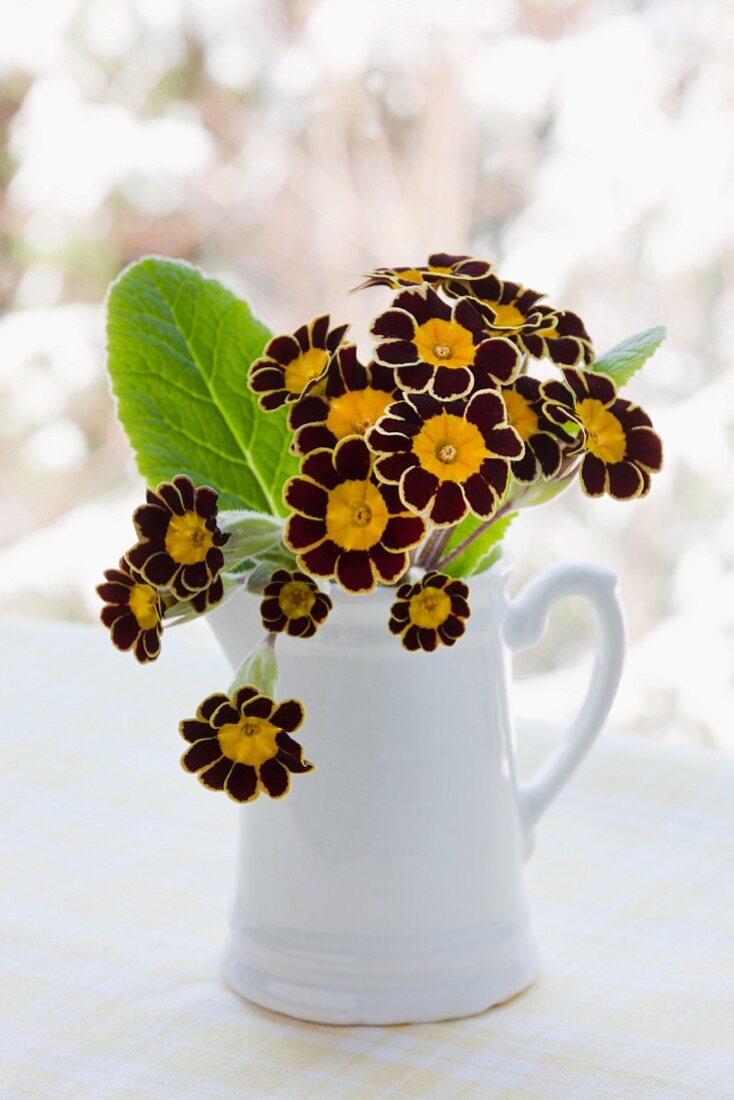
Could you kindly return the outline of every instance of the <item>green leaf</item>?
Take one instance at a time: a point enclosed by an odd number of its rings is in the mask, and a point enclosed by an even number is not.
[[[445,566],[440,566],[442,571],[453,577],[467,577],[479,574],[490,568],[501,556],[501,542],[517,512],[512,512],[494,522],[461,552],[455,559]],[[447,555],[486,522],[470,514],[455,527],[443,555]]]
[[[228,533],[230,537],[223,548],[223,553],[226,567],[230,568],[247,559],[254,559],[267,556],[270,552],[277,552],[277,548],[281,545],[284,527],[282,519],[246,511],[224,511],[219,513],[218,522],[222,531]]]
[[[261,693],[272,697],[275,693],[279,676],[278,663],[274,647],[267,635],[247,656],[238,671],[228,690],[228,694],[232,695],[240,688],[249,684],[255,686]]]
[[[221,284],[185,262],[148,257],[128,267],[112,285],[107,300],[108,365],[119,418],[134,450],[139,472],[151,486],[184,472],[198,484],[209,484],[220,493],[220,508],[243,508],[273,515],[286,515],[281,491],[287,478],[297,472],[297,461],[290,453],[285,410],[264,414],[246,385],[249,364],[260,355],[271,334],[251,313],[249,307]]]
[[[592,363],[590,370],[607,375],[620,387],[628,381],[660,347],[667,334],[666,326],[657,326],[632,336],[619,343],[603,356]]]

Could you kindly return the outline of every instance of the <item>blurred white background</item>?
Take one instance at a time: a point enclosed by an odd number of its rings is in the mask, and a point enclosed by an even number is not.
[[[666,322],[670,339],[627,390],[648,409],[666,441],[666,467],[646,502],[587,502],[578,489],[516,522],[510,541],[514,588],[547,563],[574,557],[609,565],[620,574],[630,630],[630,657],[611,725],[644,735],[734,750],[734,487],[732,478],[734,303],[734,7],[717,0],[369,0],[2,0],[0,124],[3,128],[0,295],[0,612],[40,617],[95,619],[94,583],[131,540],[130,514],[141,488],[113,414],[104,375],[102,298],[107,284],[127,262],[151,251],[190,259],[230,283],[273,329],[287,328],[323,310],[360,322],[386,302],[378,291],[347,300],[358,274],[375,264],[420,262],[430,250],[467,251],[496,261],[504,275],[547,291],[553,302],[582,314],[600,353],[633,331]],[[571,604],[555,613],[546,643],[519,664],[518,710],[554,720],[572,712],[580,694],[590,633],[582,607]]]

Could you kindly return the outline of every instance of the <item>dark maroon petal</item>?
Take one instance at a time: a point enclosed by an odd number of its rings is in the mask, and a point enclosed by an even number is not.
[[[487,518],[492,515],[496,508],[498,501],[497,497],[488,484],[478,473],[468,478],[463,486],[464,494],[473,513],[483,518]]]
[[[405,648],[411,651],[415,651],[420,648],[419,633],[418,628],[413,624],[411,624],[402,636],[402,643]]]
[[[465,622],[461,619],[453,615],[448,617],[446,621],[438,627],[438,632],[444,644],[451,645],[464,634],[466,629]]]
[[[124,586],[116,583],[106,583],[98,585],[96,589],[97,593],[105,603],[116,605],[126,605],[129,599],[132,585],[131,583]]]
[[[336,579],[342,587],[351,592],[367,592],[373,590],[376,584],[375,572],[368,551],[360,550],[352,550],[341,553],[336,568]]]
[[[608,466],[608,491],[613,498],[621,500],[631,499],[641,495],[644,485],[643,477],[639,469],[632,462],[622,461]]]
[[[276,758],[272,758],[260,766],[259,773],[260,780],[267,793],[274,798],[282,797],[288,790],[290,781],[288,771]]]
[[[553,362],[562,366],[573,366],[585,360],[583,345],[577,339],[559,337],[552,339],[546,339],[545,346],[549,357]]]
[[[334,453],[334,465],[340,478],[344,480],[365,480],[369,477],[372,459],[370,451],[364,439],[360,437],[347,437],[338,444]]]
[[[483,432],[487,432],[496,425],[505,422],[507,418],[506,408],[499,392],[486,390],[473,394],[466,408],[466,419],[480,428]]]
[[[420,363],[416,346],[411,342],[403,340],[395,340],[393,341],[386,341],[377,345],[375,351],[375,356],[379,362],[387,366],[398,367]]]
[[[411,341],[415,331],[415,319],[405,311],[393,308],[386,311],[375,319],[370,330],[374,336],[405,341]]]
[[[156,491],[157,496],[162,500],[172,513],[179,515],[183,515],[187,510],[178,487],[174,480],[172,483],[162,483],[157,486]]]
[[[206,566],[206,562],[202,561],[189,565],[184,565],[180,572],[180,583],[187,592],[192,593],[196,593],[207,587],[210,582],[209,574]]]
[[[552,402],[567,410],[572,411],[574,404],[574,392],[561,382],[557,380],[549,380],[541,385],[541,395],[544,400]],[[581,400],[586,395],[582,388],[580,396]]]
[[[196,490],[195,504],[191,506],[201,518],[208,519],[216,516],[218,508],[218,494],[211,488],[207,486],[203,486]]]
[[[102,608],[100,614],[100,620],[107,628],[111,628],[114,623],[119,619],[131,614],[128,604],[111,604]]]
[[[435,630],[423,628],[418,628],[418,636],[420,647],[426,652],[432,652],[437,648],[438,642],[438,636]]]
[[[322,424],[306,425],[298,430],[294,438],[294,451],[298,454],[307,455],[313,451],[326,448],[332,448],[336,442],[336,438],[331,431]]]
[[[615,398],[616,394],[616,388],[612,380],[604,374],[591,372],[583,372],[584,379],[590,397],[600,401],[606,405],[610,404]]]
[[[300,563],[314,575],[328,578],[334,576],[341,550],[334,542],[325,538],[323,542],[300,555]]]
[[[292,637],[307,638],[311,637],[315,634],[316,628],[310,617],[306,616],[302,616],[287,619],[285,628],[288,635]]]
[[[409,452],[412,446],[410,437],[402,430],[407,426],[404,421],[389,419],[386,424],[386,418],[383,418],[371,429],[366,437],[369,445],[375,453],[384,454],[402,453]]]
[[[193,511],[194,507],[196,492],[194,485],[191,479],[185,475],[177,475],[172,478],[172,483],[175,487],[179,495],[185,511]]]
[[[379,543],[369,551],[370,556],[380,580],[385,583],[393,583],[408,569],[408,555],[404,552],[391,552]]]
[[[582,462],[580,470],[580,479],[582,487],[586,494],[593,497],[600,496],[605,492],[608,483],[607,468],[603,462],[595,456],[587,453]]]
[[[205,565],[209,575],[210,582],[214,582],[217,578],[224,565],[224,556],[221,550],[217,547],[213,545],[207,552],[205,560]]]
[[[210,724],[214,729],[221,729],[224,725],[237,724],[240,718],[240,714],[237,708],[228,701],[220,706],[212,715],[210,719]]]
[[[219,760],[223,755],[218,739],[213,736],[194,743],[183,756],[181,762],[185,769],[193,773],[197,772]]]
[[[440,366],[435,368],[435,372],[429,388],[438,399],[443,400],[465,395],[469,393],[474,383],[473,373],[466,367],[448,367]]]
[[[283,366],[287,365],[299,355],[301,350],[297,341],[292,335],[282,335],[274,338],[269,342],[265,349],[265,355],[279,363]]]
[[[196,742],[208,737],[210,738],[215,737],[214,733],[208,722],[200,721],[196,719],[189,719],[182,721],[179,725],[179,731],[181,735],[187,742],[192,743]]]
[[[466,599],[463,596],[451,595],[451,609],[453,614],[461,618],[469,618],[471,613],[469,605]]]
[[[485,371],[494,379],[503,384],[509,383],[514,377],[519,367],[520,361],[520,354],[516,346],[506,338],[492,338],[481,343],[477,350],[475,364],[478,370]]]
[[[406,452],[380,456],[375,464],[375,472],[378,478],[397,485],[404,473],[412,467],[417,466],[418,460],[414,454]]]
[[[243,716],[270,719],[274,709],[274,701],[265,695],[259,695],[254,698],[247,701],[240,707],[240,712]]]
[[[284,730],[276,734],[275,740],[281,752],[298,761],[303,760],[303,750],[300,744],[292,738]]]
[[[292,733],[302,725],[305,717],[305,713],[303,705],[297,699],[288,699],[279,704],[270,717],[271,723],[287,733]]]
[[[340,481],[333,464],[331,451],[325,449],[312,452],[305,457],[301,464],[301,474],[311,479],[328,490],[333,489]]]
[[[626,457],[645,466],[649,471],[656,472],[662,468],[663,457],[661,439],[650,427],[632,428],[628,433],[626,439],[627,444]]]
[[[211,789],[219,790],[223,790],[227,779],[234,763],[227,757],[223,757],[222,759],[205,770],[199,773],[198,778],[203,785]]]
[[[198,709],[197,716],[208,721],[216,711],[225,703],[229,702],[228,696],[222,693],[215,693],[203,700]]]
[[[324,420],[328,414],[329,406],[328,402],[324,397],[312,395],[306,395],[290,408],[288,415],[288,425],[293,431],[305,425],[319,422]]]
[[[302,758],[298,759],[285,751],[281,749],[278,753],[276,759],[287,768],[289,772],[296,774],[303,774],[314,770],[314,765]],[[282,737],[287,735],[278,735]],[[278,741],[278,737],[276,737],[276,742]]]
[[[407,310],[416,320],[419,325],[433,318],[438,318],[449,321],[451,314],[450,307],[432,290],[406,290],[399,294],[393,302],[393,307]]]
[[[453,579],[449,577],[445,586],[445,589],[448,594],[452,596],[458,596],[466,600],[469,596],[469,587],[466,582],[457,579]]]
[[[112,640],[115,646],[121,650],[126,651],[130,649],[135,643],[140,632],[139,624],[133,614],[125,614],[113,623],[110,631]]]
[[[475,344],[479,345],[484,335],[484,327],[482,320],[474,306],[470,300],[464,299],[457,304],[454,310],[454,317],[455,321],[472,333]]]
[[[404,475],[400,483],[400,495],[406,507],[421,511],[425,510],[435,495],[439,485],[438,478],[433,474],[417,466],[412,466]]]
[[[284,500],[289,507],[307,517],[316,519],[325,517],[328,500],[327,491],[312,481],[302,477],[295,477],[288,482],[284,491]]]
[[[540,471],[540,467],[537,458],[530,446],[528,445],[522,458],[511,463],[512,474],[517,481],[524,483],[532,483],[538,478]]]
[[[147,580],[154,586],[163,587],[169,585],[173,576],[176,572],[178,567],[166,552],[159,552],[151,555],[141,565],[141,571]],[[131,564],[135,565],[132,556],[133,550],[130,554]]]
[[[298,514],[294,514],[287,521],[284,533],[284,541],[289,548],[295,551],[303,551],[315,546],[324,539],[326,533],[325,520],[309,519]]]
[[[137,508],[133,514],[133,521],[137,532],[140,538],[154,540],[164,540],[170,520],[170,513],[162,507],[156,504],[146,504]]]
[[[490,451],[496,455],[513,459],[521,457],[524,452],[524,444],[521,438],[514,428],[494,428],[487,434],[487,443]]]
[[[307,350],[308,346],[320,348],[325,348],[327,336],[329,332],[330,316],[326,314],[312,320],[308,328],[310,331],[310,340],[307,340],[307,346],[303,350]]]
[[[480,471],[481,475],[495,491],[498,497],[502,498],[506,490],[509,478],[509,466],[507,462],[501,459],[491,458],[483,461]]]
[[[538,433],[530,439],[530,448],[539,462],[543,475],[547,478],[552,478],[559,470],[562,458],[561,449],[557,440],[547,433]]]
[[[645,427],[652,428],[652,422],[649,416],[641,407],[630,402],[625,399],[618,398],[610,408],[611,412],[620,419],[626,431],[636,427]]]
[[[246,703],[255,698],[260,694],[257,688],[253,685],[245,685],[237,691],[232,701],[233,705],[238,712],[241,712]]]
[[[160,628],[152,628],[144,631],[138,640],[135,651],[137,659],[142,662],[154,660],[159,656],[161,648],[160,633]]]
[[[447,481],[440,484],[430,511],[430,518],[435,525],[440,526],[451,525],[460,521],[467,512],[467,502],[461,489],[456,483]]]
[[[268,361],[264,361],[262,367],[253,366],[248,377],[248,384],[251,390],[259,394],[267,394],[273,391],[279,391],[283,389],[284,383],[284,375],[281,367],[272,365]],[[281,404],[284,397],[279,397]]]
[[[400,388],[408,392],[419,392],[425,390],[433,377],[433,368],[429,365],[419,362],[414,365],[399,367],[396,371],[396,381]]]
[[[258,778],[256,769],[249,765],[237,763],[232,768],[225,784],[225,790],[232,799],[240,803],[249,802],[257,796]]]
[[[424,536],[426,531],[426,525],[422,517],[403,514],[391,517],[388,521],[381,541],[383,546],[390,550],[407,550],[417,546]]]
[[[282,612],[277,595],[266,596],[262,601],[260,605],[260,612],[263,619],[273,620],[282,617]]]

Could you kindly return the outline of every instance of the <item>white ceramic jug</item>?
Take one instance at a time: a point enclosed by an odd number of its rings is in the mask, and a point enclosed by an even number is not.
[[[590,747],[608,713],[621,673],[625,640],[613,574],[589,565],[565,564],[546,570],[512,603],[505,597],[505,574],[496,568],[470,582],[471,615],[465,636],[452,648],[443,647],[431,654],[406,652],[386,629],[392,589],[354,598],[334,589],[334,611],[312,640],[278,637],[280,671],[277,698],[296,696],[305,703],[308,719],[297,735],[316,771],[293,779],[291,793],[276,802],[264,796],[242,808],[237,893],[224,978],[241,995],[267,1008],[307,1020],[343,1024],[388,1024],[439,1020],[476,1013],[513,996],[534,980],[539,967],[523,881],[523,857],[530,852],[534,825]],[[541,638],[550,606],[571,594],[587,597],[597,615],[598,649],[589,691],[563,745],[527,786],[517,783],[507,680],[508,651],[526,648]],[[260,634],[257,597],[236,595],[211,616],[216,636],[235,668]]]

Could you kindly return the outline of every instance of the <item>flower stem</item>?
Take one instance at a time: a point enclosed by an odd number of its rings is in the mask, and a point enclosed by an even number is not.
[[[494,523],[498,521],[511,511],[519,503],[520,497],[507,501],[492,517],[480,525],[468,536],[463,541],[453,548],[449,554],[437,563],[436,568],[442,569],[461,555],[472,543],[489,529]]]

